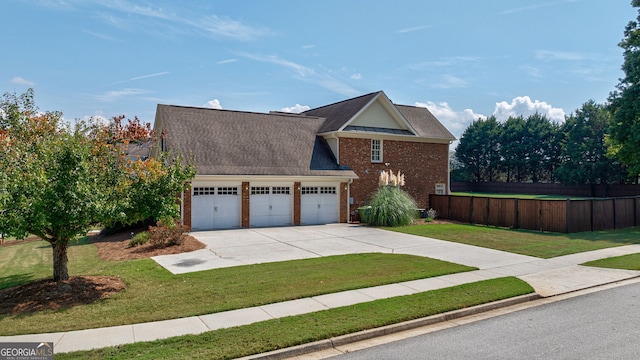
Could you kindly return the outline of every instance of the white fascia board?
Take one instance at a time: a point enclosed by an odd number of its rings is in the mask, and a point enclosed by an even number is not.
[[[232,182],[347,182],[351,179],[357,179],[357,176],[286,176],[264,175],[196,175],[192,182],[197,181],[209,181]]]
[[[413,142],[421,142],[441,144],[450,144],[453,142],[448,139],[419,137],[411,135],[402,135],[373,132],[359,131],[336,131],[317,134],[327,139],[332,137],[345,138],[359,138],[374,139],[389,140]]]

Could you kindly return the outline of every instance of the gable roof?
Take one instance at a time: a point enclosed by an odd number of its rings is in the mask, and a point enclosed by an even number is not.
[[[284,176],[338,176],[352,178],[357,178],[354,172],[339,165],[325,141],[316,135],[325,119],[317,117],[277,113],[270,114],[167,105],[158,104],[155,123],[156,130],[166,133],[164,148],[188,156],[192,154],[195,158],[199,175],[261,175]]]
[[[455,136],[425,107],[419,107],[394,104],[395,106],[421,137],[436,139],[442,139],[452,141],[456,140]]]
[[[452,141],[456,139],[426,108],[393,104],[382,91],[372,93],[305,111],[301,114],[326,118],[325,123],[320,127],[319,133],[343,131],[359,131],[411,136],[415,136],[423,138]],[[401,123],[397,128],[386,128],[370,126],[351,125],[359,114],[363,113],[369,107],[377,100],[394,108],[389,115],[398,118]]]

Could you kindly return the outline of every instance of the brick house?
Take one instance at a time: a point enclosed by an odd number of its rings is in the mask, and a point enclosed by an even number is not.
[[[393,104],[383,92],[379,91],[295,114],[277,112],[260,113],[164,105],[158,105],[154,126],[157,134],[164,134],[156,151],[171,151],[195,158],[197,171],[190,188],[182,196],[182,222],[194,230],[251,227],[320,224],[352,221],[356,209],[365,204],[378,185],[378,175],[383,170],[401,171],[405,176],[406,184],[404,188],[422,208],[429,208],[429,193],[447,193],[449,186],[448,165],[449,146],[455,137],[425,108]]]

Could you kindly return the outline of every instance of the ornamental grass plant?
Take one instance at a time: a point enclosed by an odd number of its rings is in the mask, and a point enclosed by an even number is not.
[[[369,202],[365,221],[374,226],[388,226],[392,227],[409,225],[415,219],[419,217],[418,207],[414,199],[399,187],[404,186],[404,176],[400,172],[396,175],[391,172],[382,171],[379,183],[380,186]]]

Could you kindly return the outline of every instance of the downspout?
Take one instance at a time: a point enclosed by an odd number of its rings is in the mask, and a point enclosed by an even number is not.
[[[351,216],[350,191],[350,185],[352,184],[353,180],[351,177],[347,183],[347,203],[348,215],[348,219],[347,223],[351,223]]]

